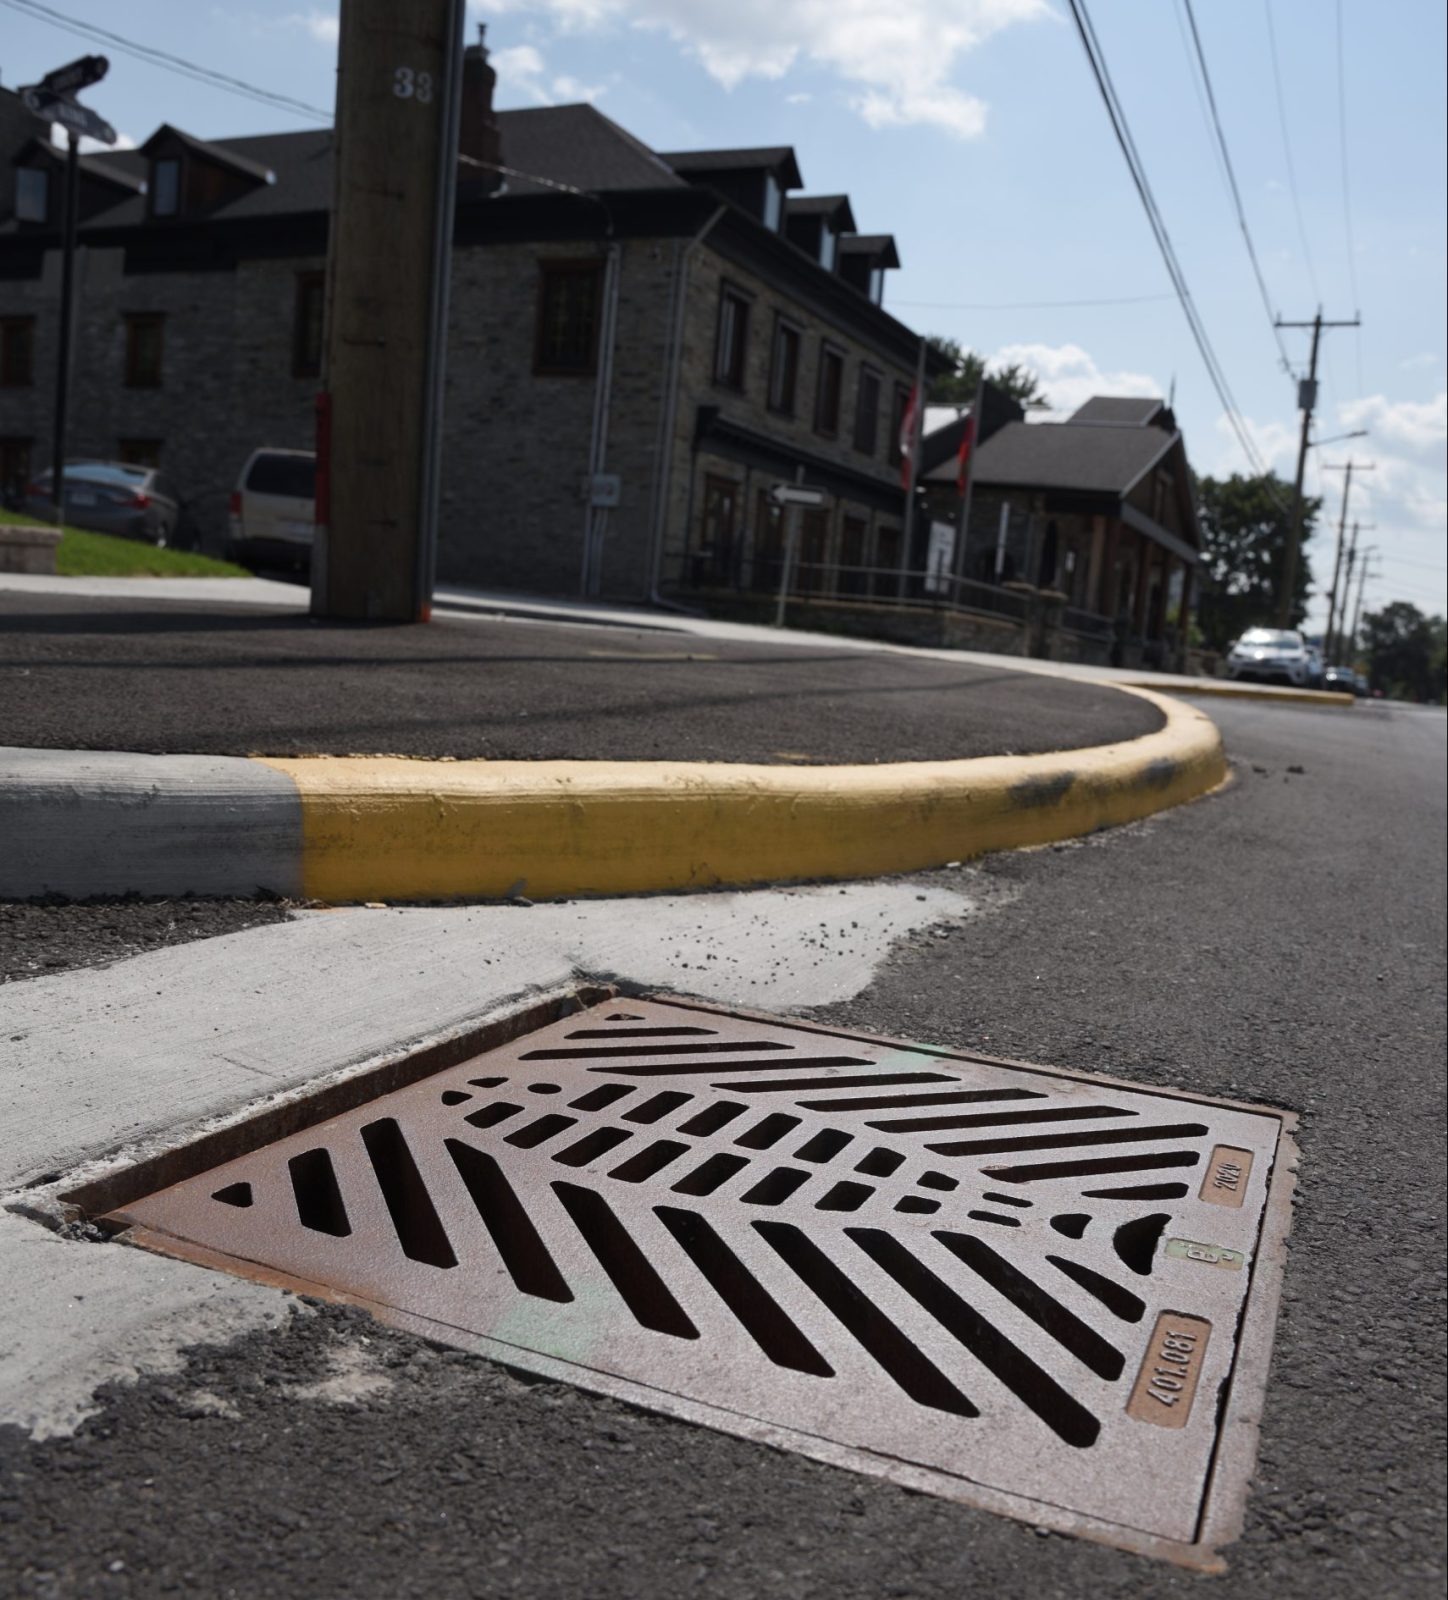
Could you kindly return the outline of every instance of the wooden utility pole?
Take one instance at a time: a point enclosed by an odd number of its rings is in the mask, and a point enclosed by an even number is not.
[[[464,0],[341,0],[334,148],[334,191],[328,246],[325,367],[318,419],[317,533],[313,551],[312,614],[357,620],[424,621],[429,616],[436,537],[442,385],[461,94]]]
[[[1287,322],[1278,317],[1277,328],[1312,328],[1312,338],[1308,376],[1298,382],[1298,401],[1302,416],[1301,432],[1287,547],[1285,554],[1282,587],[1278,600],[1278,624],[1283,630],[1290,626],[1300,548],[1303,516],[1303,488],[1312,417],[1317,401],[1317,366],[1321,334],[1324,328],[1357,327],[1361,319],[1356,317],[1350,321],[1324,321],[1320,308],[1310,322]]]
[[[1351,636],[1353,651],[1357,648],[1362,610],[1365,582],[1368,576],[1369,556],[1376,552],[1376,547],[1366,547],[1363,552],[1363,559],[1358,578],[1358,588],[1354,612]]]
[[[1375,470],[1375,464],[1357,463],[1350,458],[1345,464],[1324,464],[1323,471],[1345,471],[1344,490],[1336,546],[1332,584],[1329,594],[1329,607],[1326,633],[1324,640],[1324,658],[1330,665],[1333,661],[1334,632],[1340,630],[1342,618],[1338,614],[1338,602],[1349,499],[1354,470],[1363,471]],[[1342,611],[1346,612],[1346,593],[1344,589]]]

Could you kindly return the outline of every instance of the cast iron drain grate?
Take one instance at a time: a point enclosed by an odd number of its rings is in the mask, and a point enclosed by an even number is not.
[[[613,999],[127,1205],[107,1217],[153,1248],[367,1304],[388,1319],[544,1373],[1002,1511],[1187,1559],[1232,1529],[1250,1463],[1285,1233],[1286,1186],[1271,1181],[1290,1168],[1288,1118],[1270,1111],[658,1001]]]

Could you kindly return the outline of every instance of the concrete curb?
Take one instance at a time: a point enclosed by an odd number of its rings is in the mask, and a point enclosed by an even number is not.
[[[696,763],[421,761],[390,757],[206,758],[35,751],[0,752],[0,836],[19,841],[0,858],[0,896],[140,894],[282,895],[334,902],[489,899],[522,894],[539,899],[870,876],[926,868],[992,851],[1057,841],[1137,819],[1201,795],[1222,783],[1227,771],[1220,735],[1205,713],[1147,690],[1125,689],[1159,707],[1166,725],[1134,741],[1050,754],[932,762],[810,768]]]

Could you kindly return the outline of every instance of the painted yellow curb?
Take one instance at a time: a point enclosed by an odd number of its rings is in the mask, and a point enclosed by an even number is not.
[[[930,867],[996,850],[1057,841],[1137,819],[1196,797],[1221,784],[1227,771],[1220,735],[1205,713],[1148,690],[1123,689],[1155,704],[1166,718],[1162,729],[1133,741],[1059,753],[935,762],[819,767],[675,763],[417,761],[398,758],[267,758],[265,764],[293,779],[302,800],[303,892],[324,901],[492,898],[515,892],[537,899],[867,876]]]
[[[1312,707],[1338,707],[1355,705],[1356,697],[1348,692],[1300,689],[1284,686],[1244,685],[1218,679],[1202,679],[1200,684],[1174,686],[1173,692],[1181,695],[1232,698],[1247,702],[1260,701],[1285,702]],[[1116,682],[1115,687],[1145,687],[1145,684]]]

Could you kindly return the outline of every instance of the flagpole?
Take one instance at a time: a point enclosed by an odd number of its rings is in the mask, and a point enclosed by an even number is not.
[[[984,374],[982,370],[969,416],[965,424],[970,440],[965,466],[965,482],[961,502],[955,564],[956,568],[954,591],[955,604],[960,605],[960,590],[965,574],[969,521],[973,495],[975,458],[979,443],[979,431],[983,396]]]
[[[905,577],[910,565],[913,539],[913,510],[919,452],[919,442],[923,434],[925,357],[927,340],[922,336],[919,343],[913,394],[907,413],[910,422],[908,448],[904,439],[900,440],[905,458],[901,565],[896,597],[904,597]]]

